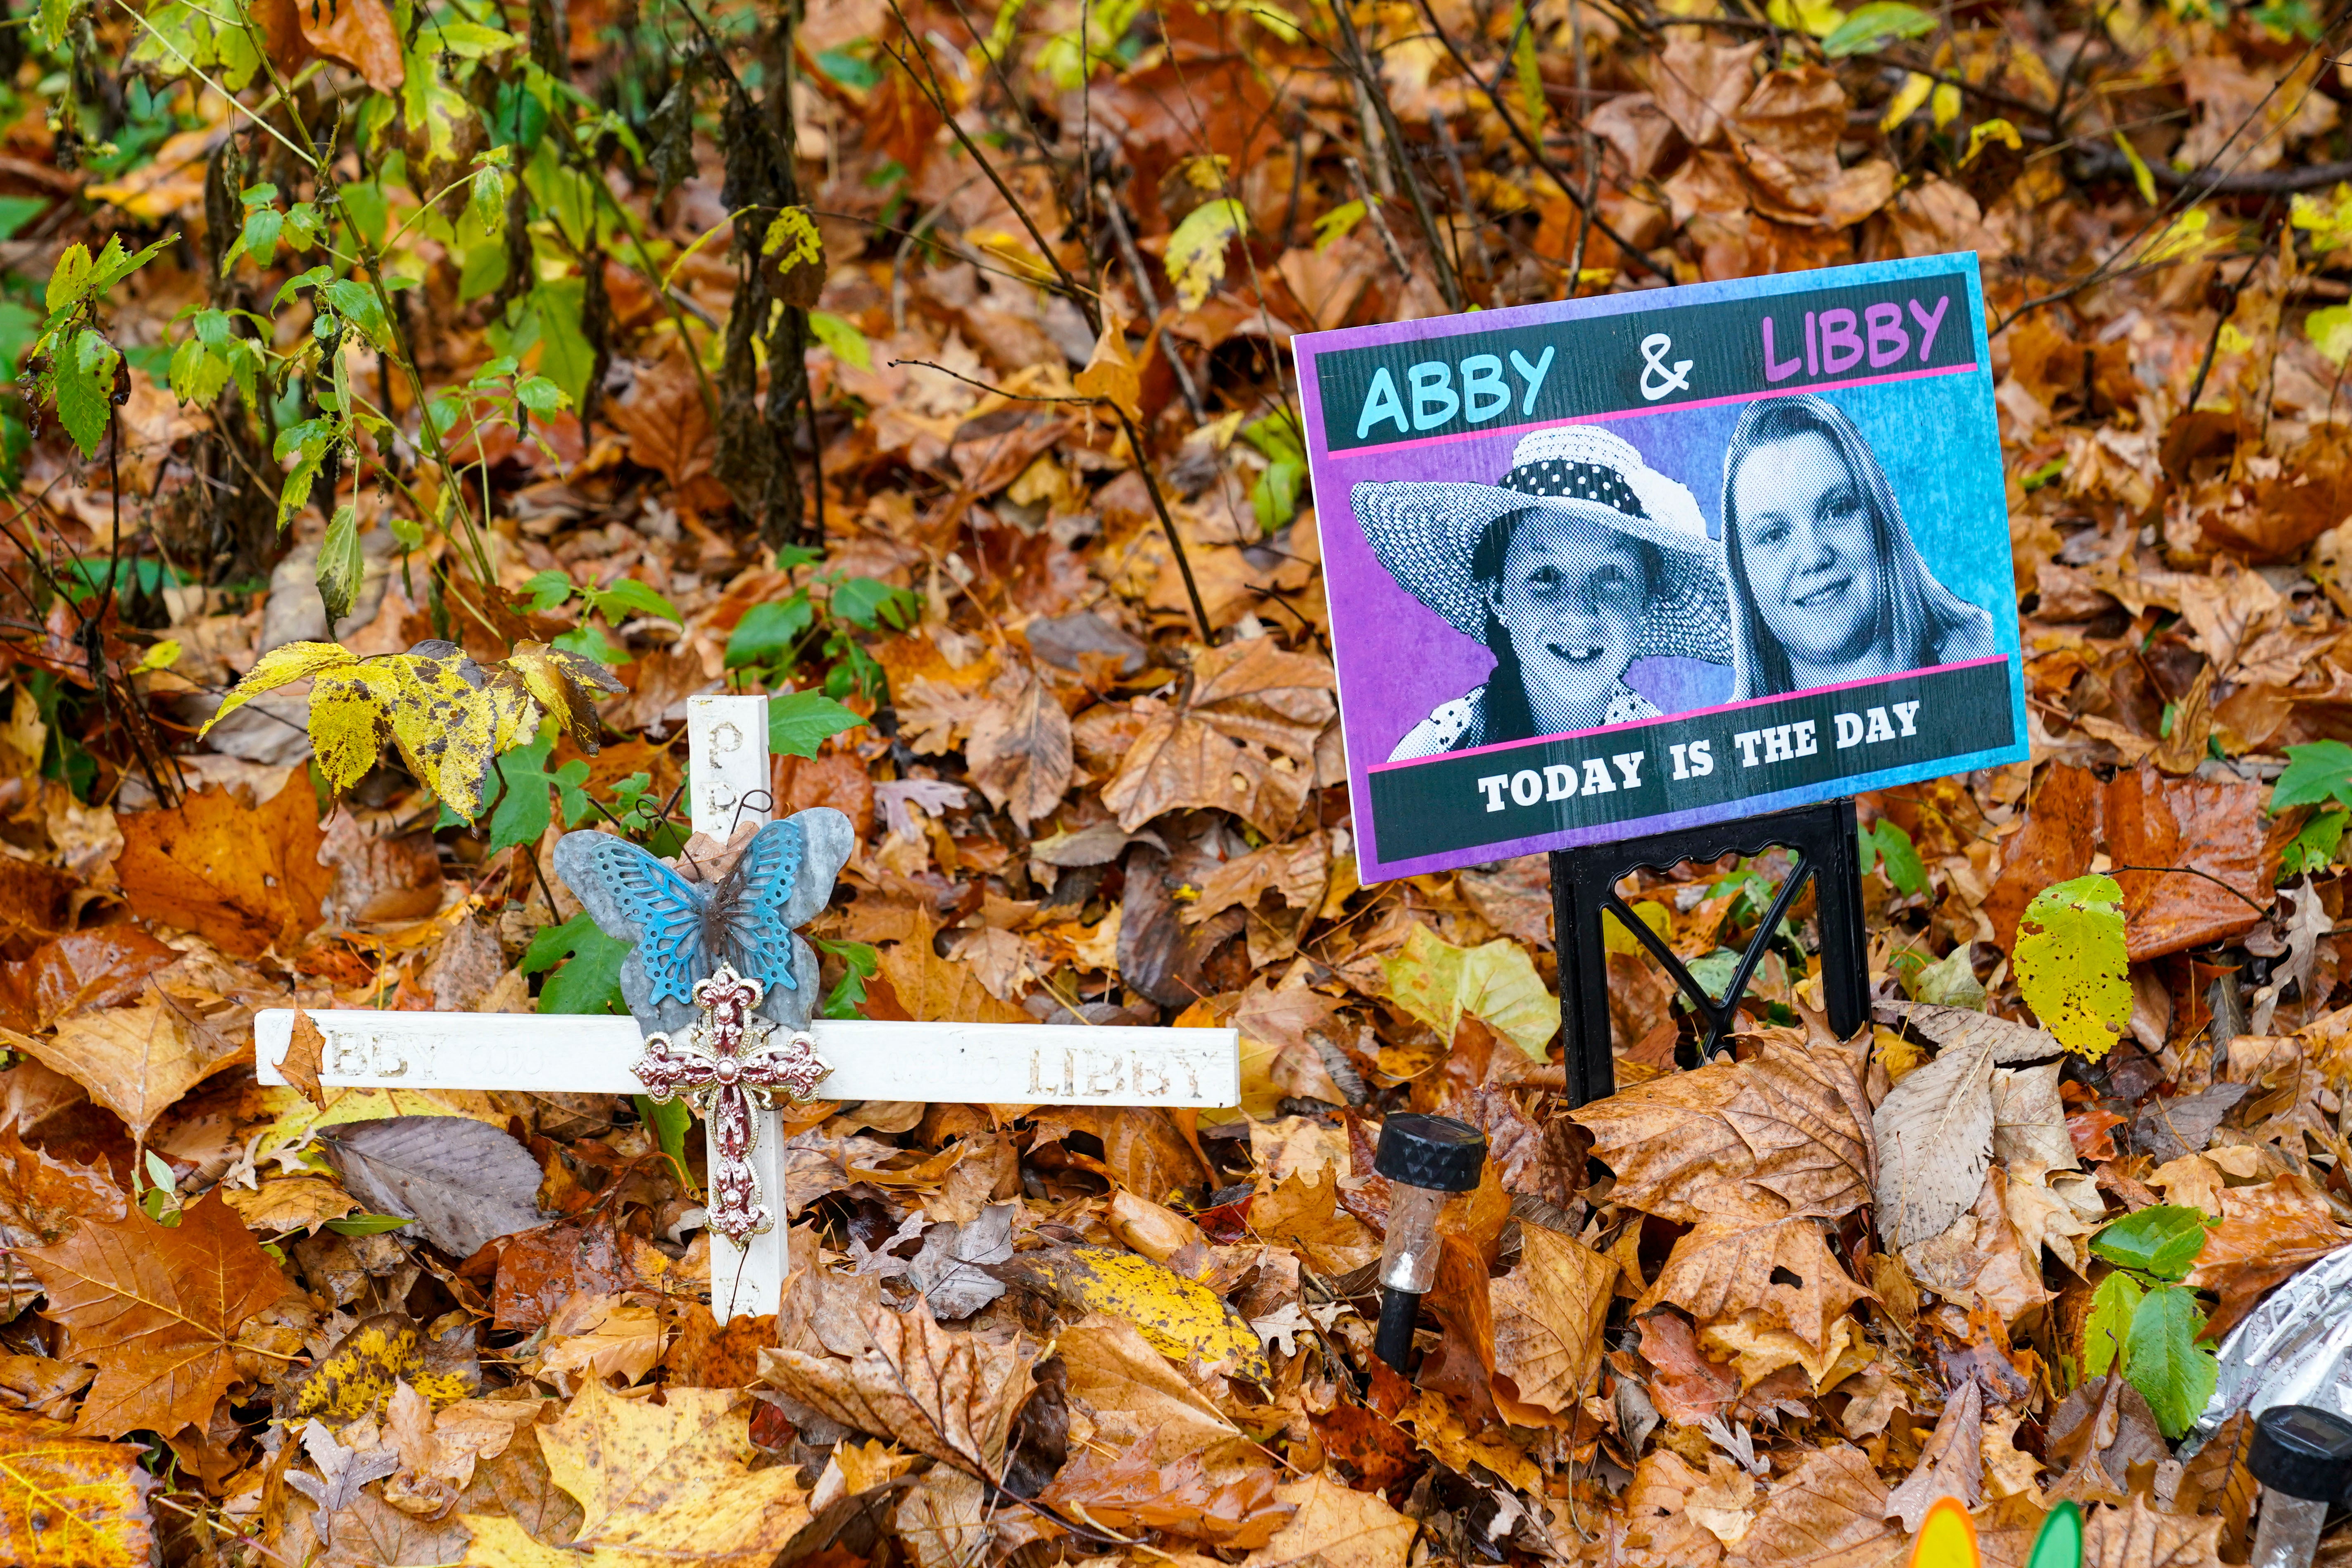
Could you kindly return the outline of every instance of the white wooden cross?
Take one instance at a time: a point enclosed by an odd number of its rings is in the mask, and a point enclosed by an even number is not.
[[[830,1071],[815,1092],[827,1101],[919,1101],[1010,1105],[1071,1104],[1228,1107],[1239,1103],[1237,1034],[1234,1030],[819,1019],[808,1030]],[[324,1086],[441,1088],[643,1094],[649,1089],[632,1069],[647,1052],[646,1040],[632,1017],[330,1010],[309,1013],[325,1040],[319,1082]],[[692,830],[724,841],[740,821],[767,821],[770,779],[766,697],[710,695],[688,699]],[[776,1311],[787,1269],[780,1113],[755,1108],[751,1165],[775,1224],[738,1246],[715,1228],[710,1232],[714,1313],[721,1320]],[[257,1073],[264,1084],[287,1082],[279,1066],[291,1042],[293,1010],[268,1009],[255,1018]],[[721,1167],[715,1133],[706,1125],[711,1172]]]

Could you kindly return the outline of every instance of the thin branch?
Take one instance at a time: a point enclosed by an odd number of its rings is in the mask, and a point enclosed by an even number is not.
[[[1330,8],[1346,45],[1348,61],[1380,120],[1391,160],[1420,225],[1440,292],[1452,309],[1459,313],[1468,308],[1454,268],[1442,240],[1426,193],[1407,153],[1401,126],[1367,56],[1347,0],[1338,0]]]

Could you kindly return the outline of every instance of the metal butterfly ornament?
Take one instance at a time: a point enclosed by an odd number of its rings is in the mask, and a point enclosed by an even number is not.
[[[751,1159],[761,1109],[780,1094],[796,1103],[811,1099],[830,1070],[808,1031],[818,986],[816,955],[794,929],[827,905],[837,873],[855,846],[854,829],[841,811],[817,807],[760,828],[731,868],[714,881],[698,882],[625,839],[589,830],[565,834],[554,852],[554,866],[601,930],[634,946],[619,975],[624,997],[646,1037],[646,1051],[631,1069],[656,1103],[683,1096],[705,1115],[711,1141],[708,1211],[711,1228],[740,1245],[773,1224]]]
[[[724,964],[761,983],[765,1016],[789,1030],[807,1029],[813,1016],[818,968],[815,954],[795,931],[828,904],[835,878],[855,847],[855,831],[845,815],[829,808],[814,808],[762,826],[730,872],[714,882],[694,882],[634,842],[594,830],[567,833],[552,855],[556,870],[606,936],[635,945],[619,976],[624,998],[642,1030],[648,1033],[682,1029],[696,1017],[692,988]]]

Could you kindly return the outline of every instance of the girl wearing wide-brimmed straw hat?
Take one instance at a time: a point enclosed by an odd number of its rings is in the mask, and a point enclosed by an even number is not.
[[[1483,685],[1439,706],[1393,749],[1392,761],[1659,716],[1659,709],[1624,683],[1625,670],[1641,656],[1671,655],[1727,664],[1733,655],[1723,556],[1688,488],[1647,466],[1638,450],[1615,434],[1589,425],[1531,433],[1517,443],[1509,470],[1496,484],[1402,482],[1360,484],[1351,490],[1351,507],[1378,558],[1395,580],[1455,628],[1493,652],[1496,665]]]

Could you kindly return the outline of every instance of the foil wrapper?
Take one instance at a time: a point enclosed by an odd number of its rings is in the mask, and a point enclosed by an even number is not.
[[[2230,1416],[2243,1410],[2255,1415],[2282,1403],[2315,1406],[2352,1421],[2352,1247],[2327,1256],[2275,1292],[2224,1338],[2218,1353],[2220,1368],[2215,1392],[2179,1450],[2184,1459],[2209,1440]]]

